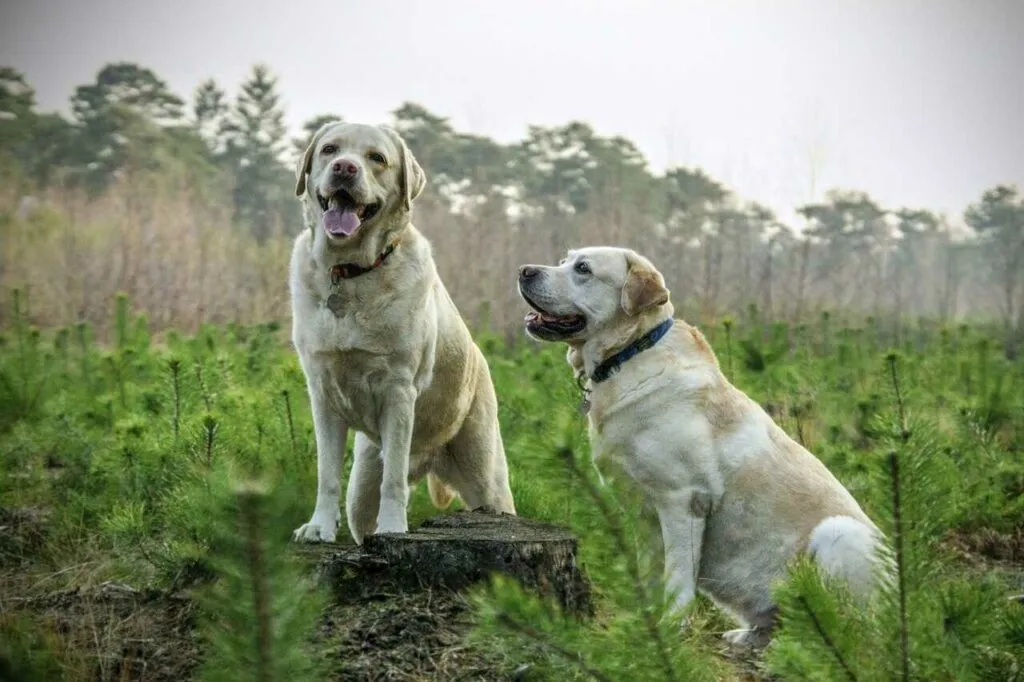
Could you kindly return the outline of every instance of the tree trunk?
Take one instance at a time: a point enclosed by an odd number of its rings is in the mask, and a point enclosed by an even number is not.
[[[793,322],[798,323],[803,314],[804,290],[807,270],[810,252],[810,241],[805,237],[802,245],[795,306],[793,314]]]
[[[369,535],[363,546],[313,545],[299,549],[316,559],[320,578],[330,583],[341,596],[375,590],[382,582],[392,589],[416,591],[438,587],[455,591],[485,580],[493,573],[501,573],[514,578],[526,587],[546,596],[555,598],[568,612],[586,616],[593,615],[589,583],[577,562],[577,538],[566,529],[526,518],[481,509],[451,513],[432,518],[405,534]]]
[[[955,319],[957,298],[959,294],[958,287],[959,279],[958,272],[957,253],[948,236],[947,236],[943,245],[945,261],[944,283],[939,314],[941,320],[944,324]]]

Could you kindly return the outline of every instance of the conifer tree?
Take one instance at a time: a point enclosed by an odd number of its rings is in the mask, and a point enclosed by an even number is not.
[[[319,660],[313,648],[312,640],[321,605],[321,597],[315,592],[311,571],[300,564],[288,541],[290,535],[282,523],[285,494],[268,489],[258,482],[247,481],[230,489],[223,483],[212,494],[220,495],[220,513],[214,515],[216,527],[211,549],[211,562],[217,578],[201,594],[202,619],[201,628],[205,641],[203,662],[200,679],[208,681],[245,679],[263,682],[286,679],[296,681],[318,679]]]

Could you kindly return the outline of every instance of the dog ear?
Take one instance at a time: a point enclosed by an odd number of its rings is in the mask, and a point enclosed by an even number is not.
[[[326,129],[341,122],[340,119],[323,124],[312,136],[308,145],[303,154],[298,161],[296,167],[296,176],[295,197],[301,197],[305,194],[307,185],[307,177],[311,170],[312,161],[318,141],[322,136]]]
[[[400,190],[403,201],[403,206],[406,211],[410,211],[413,202],[422,192],[426,184],[426,174],[399,133],[388,126],[381,126],[392,139],[399,151],[401,157],[400,164]]]
[[[628,316],[634,316],[645,310],[665,304],[669,301],[669,292],[665,285],[662,275],[649,264],[631,255],[627,258],[628,270],[621,294],[621,306]]]

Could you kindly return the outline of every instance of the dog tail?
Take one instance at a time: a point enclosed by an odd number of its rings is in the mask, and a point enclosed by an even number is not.
[[[449,506],[455,496],[454,491],[432,473],[428,473],[427,478],[428,489],[432,503],[437,508],[443,510]]]

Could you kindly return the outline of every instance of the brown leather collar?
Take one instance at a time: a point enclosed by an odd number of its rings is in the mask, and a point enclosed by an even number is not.
[[[386,247],[378,256],[374,263],[367,267],[362,266],[354,263],[343,263],[332,266],[330,273],[331,281],[332,285],[336,285],[343,279],[349,279],[357,277],[367,273],[383,265],[387,259],[399,245],[399,240],[395,240]]]

